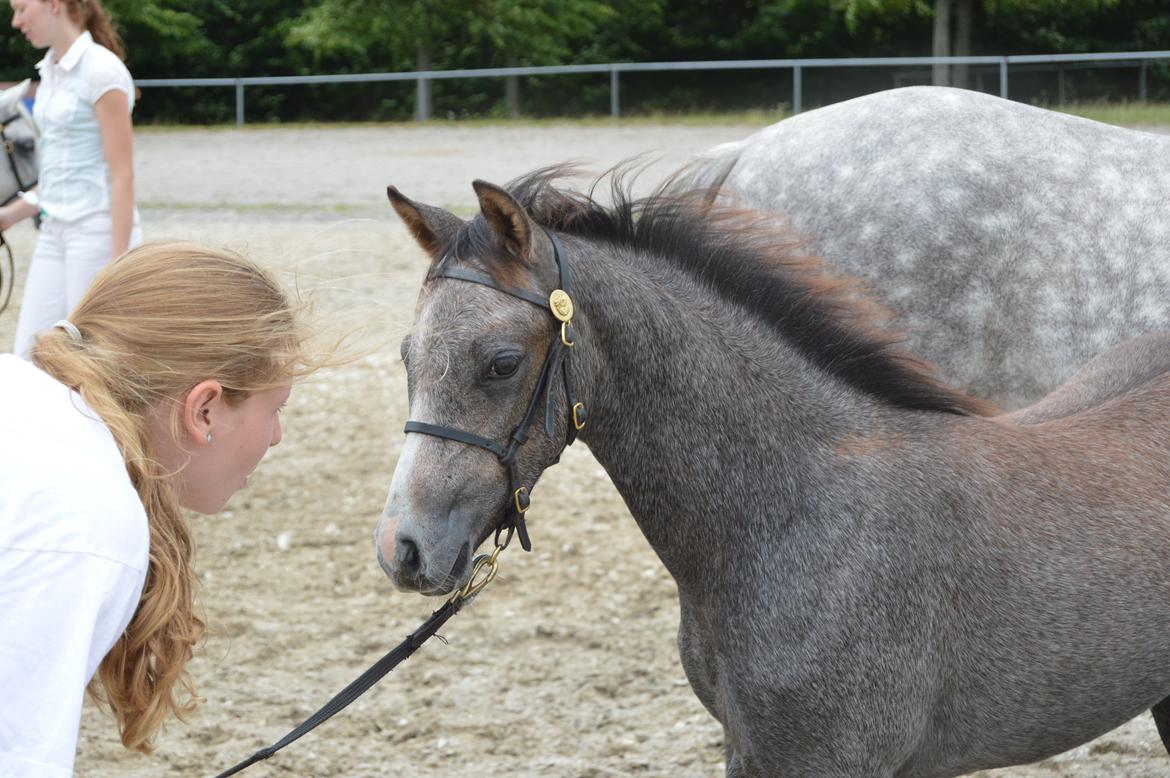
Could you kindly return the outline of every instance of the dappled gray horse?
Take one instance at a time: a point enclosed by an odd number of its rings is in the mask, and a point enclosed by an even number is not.
[[[37,183],[38,174],[35,145],[36,131],[31,115],[21,101],[30,85],[28,80],[0,92],[0,171],[0,204],[6,204],[16,197],[18,191],[30,189]]]
[[[696,695],[724,727],[728,776],[945,776],[1040,759],[1090,740],[1156,704],[1170,693],[1170,456],[1170,344],[1162,335],[1131,342],[1104,355],[1049,399],[1015,416],[994,416],[991,407],[935,380],[926,366],[881,333],[862,297],[755,214],[704,205],[710,193],[659,195],[637,202],[617,191],[612,208],[552,186],[550,174],[536,173],[504,189],[476,181],[481,212],[468,222],[390,191],[393,205],[432,260],[404,346],[412,419],[377,535],[378,559],[397,587],[433,594],[449,592],[468,577],[473,551],[500,525],[517,524],[513,507],[561,452],[587,408],[588,420],[580,432],[679,588],[681,659]],[[558,286],[569,287],[573,310],[553,293]]]
[[[699,167],[701,183],[723,183],[749,207],[776,212],[809,241],[807,248],[844,272],[866,278],[894,311],[914,350],[940,365],[944,377],[967,390],[1014,408],[1038,398],[1106,347],[1139,332],[1170,329],[1170,137],[1111,126],[965,90],[917,86],[874,94],[791,117],[738,142],[714,148]]]
[[[21,101],[27,91],[30,81],[25,81],[0,92],[0,205],[5,205],[14,200],[20,191],[32,189],[38,181],[38,171],[36,152],[36,128],[32,116]],[[3,254],[0,258],[0,313],[6,309],[14,287],[15,262],[11,248],[0,232],[0,250]]]

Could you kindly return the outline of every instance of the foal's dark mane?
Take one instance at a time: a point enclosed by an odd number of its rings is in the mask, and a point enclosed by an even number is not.
[[[647,198],[635,199],[627,182],[630,167],[610,171],[612,206],[606,208],[592,196],[603,176],[585,193],[557,189],[552,183],[577,171],[559,166],[539,169],[508,183],[507,189],[536,222],[556,231],[591,241],[601,241],[666,258],[728,300],[758,315],[815,364],[844,382],[895,407],[970,415],[988,415],[996,411],[990,403],[967,395],[939,381],[932,366],[900,347],[900,338],[879,328],[883,313],[866,298],[853,280],[832,275],[819,259],[799,254],[801,243],[777,227],[774,216],[716,205],[715,189],[685,189],[669,181]],[[494,257],[489,229],[481,216],[473,220],[458,236],[456,256]]]

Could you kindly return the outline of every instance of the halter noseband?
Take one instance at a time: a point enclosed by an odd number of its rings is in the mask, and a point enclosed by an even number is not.
[[[570,282],[568,266],[562,255],[560,242],[552,232],[542,226],[552,245],[554,258],[559,274],[559,287],[546,297],[530,291],[501,284],[487,274],[460,267],[452,267],[439,270],[434,275],[487,286],[548,310],[561,325],[550,345],[539,377],[523,418],[513,430],[505,444],[455,428],[412,420],[406,422],[404,432],[426,434],[480,447],[493,453],[508,470],[511,498],[503,516],[496,528],[497,546],[502,532],[509,538],[514,530],[524,550],[529,552],[532,548],[523,516],[530,506],[529,488],[522,485],[516,461],[518,450],[528,439],[528,430],[532,423],[542,394],[545,394],[545,430],[551,440],[554,430],[551,397],[554,372],[561,367],[570,414],[566,446],[575,442],[577,431],[584,427],[587,415],[584,404],[577,401],[572,381],[569,352],[577,336],[572,324],[573,304],[569,294]]]

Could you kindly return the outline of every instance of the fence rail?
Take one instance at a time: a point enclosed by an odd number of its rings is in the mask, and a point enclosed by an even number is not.
[[[235,91],[237,125],[245,124],[245,86],[263,86],[415,81],[418,95],[416,120],[430,119],[429,103],[424,99],[428,82],[438,80],[609,73],[610,79],[610,114],[615,118],[620,118],[620,74],[637,72],[790,69],[792,73],[792,111],[798,114],[802,109],[803,70],[819,68],[932,66],[937,64],[997,66],[999,75],[999,96],[1009,98],[1009,68],[1013,65],[1084,63],[1110,63],[1114,66],[1127,65],[1139,68],[1139,99],[1145,101],[1147,94],[1147,66],[1150,61],[1170,60],[1170,51],[1144,51],[1041,55],[787,59],[680,62],[622,63],[576,65],[325,75],[219,78],[138,79],[135,85],[145,88],[178,87],[232,87]]]

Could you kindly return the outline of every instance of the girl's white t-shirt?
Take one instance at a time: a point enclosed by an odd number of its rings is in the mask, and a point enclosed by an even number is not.
[[[110,208],[109,168],[95,106],[98,100],[112,89],[125,93],[131,113],[134,106],[134,87],[131,75],[117,55],[94,41],[91,34],[87,31],[82,33],[58,62],[50,50],[37,66],[41,78],[32,112],[41,134],[37,146],[40,175],[39,199],[42,210],[53,219],[72,222]]]
[[[146,515],[109,429],[76,393],[26,361],[10,354],[0,354],[0,775],[13,778],[72,776],[84,691],[99,664],[130,623],[139,603],[148,565],[149,531]]]

